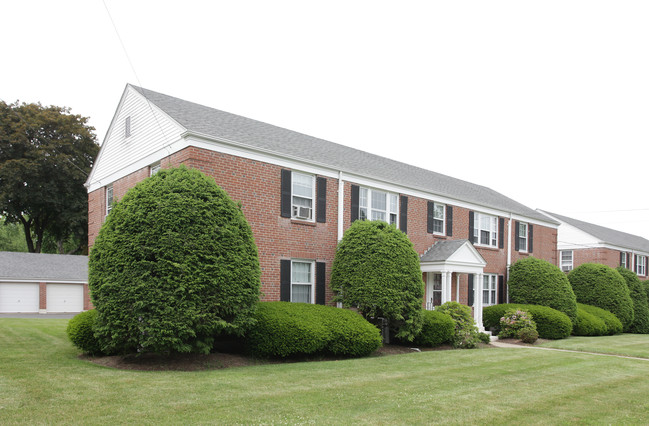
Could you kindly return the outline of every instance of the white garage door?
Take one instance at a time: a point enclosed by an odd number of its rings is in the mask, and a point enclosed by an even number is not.
[[[12,313],[23,312],[30,313],[39,311],[39,283],[0,283],[0,313]]]
[[[83,309],[83,285],[75,284],[47,284],[47,312],[81,312]]]

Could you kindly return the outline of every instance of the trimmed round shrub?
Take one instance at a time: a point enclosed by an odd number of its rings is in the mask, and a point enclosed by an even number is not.
[[[520,339],[521,332],[528,330],[532,330],[536,331],[536,324],[533,320],[533,316],[527,312],[520,309],[508,309],[500,320],[500,331],[498,335],[499,338],[506,338],[510,337]],[[538,332],[537,337],[538,339]]]
[[[119,353],[151,352],[156,353],[209,353],[216,334],[243,335],[254,323],[253,316],[260,293],[260,271],[257,252],[251,229],[241,209],[215,181],[196,170],[181,167],[174,169],[164,169],[133,187],[112,209],[100,231],[89,257],[89,285],[93,302],[98,312],[95,332],[104,350]]]
[[[427,347],[436,347],[450,342],[455,332],[455,323],[449,315],[438,311],[423,311],[423,324],[420,332],[413,341],[414,344]]]
[[[633,306],[634,318],[633,322],[627,332],[638,334],[649,334],[649,304],[643,284],[635,273],[623,267],[615,268],[625,280],[628,287]]]
[[[500,320],[508,309],[519,309],[532,314],[540,338],[549,339],[562,339],[568,337],[572,330],[572,323],[568,317],[564,313],[548,307],[536,305],[513,304],[509,303],[490,306],[483,308],[483,326],[499,333],[499,328]]]
[[[380,347],[382,342],[379,330],[354,311],[327,306],[302,303],[278,302],[260,302],[254,317],[258,324],[245,335],[245,343],[249,352],[256,356],[280,358],[319,354],[328,354],[357,357],[368,355]]]
[[[453,301],[449,301],[435,308],[435,311],[449,315],[455,324],[455,328],[454,333],[451,339],[451,343],[453,347],[466,349],[475,348],[480,341],[479,333],[472,315],[471,307]]]
[[[356,307],[365,318],[386,318],[397,339],[412,341],[422,328],[422,308],[424,288],[418,255],[407,236],[393,226],[381,221],[356,220],[347,230],[337,248],[332,268],[331,287],[337,295],[334,300],[342,302],[345,307]]]
[[[94,309],[92,309],[87,311],[79,313],[69,320],[68,325],[66,330],[68,337],[73,344],[84,352],[93,355],[98,355],[102,353],[101,347],[97,339],[94,335],[94,326],[98,312]]]
[[[516,261],[510,268],[510,275],[508,281],[510,303],[517,303],[547,306],[564,313],[574,322],[577,318],[576,298],[566,274],[556,266],[545,260],[529,257]]]
[[[604,320],[590,313],[582,308],[583,304],[578,304],[577,311],[577,319],[573,326],[572,334],[576,336],[602,336],[608,334],[608,328]]]
[[[623,329],[622,323],[615,315],[608,311],[595,306],[587,305],[578,303],[578,308],[600,319],[605,323],[606,329],[606,335],[622,334]]]
[[[587,263],[581,265],[574,269],[568,274],[568,278],[572,286],[578,302],[589,305],[596,306],[609,311],[616,315],[621,322],[625,331],[629,329],[634,319],[633,303],[631,299],[628,287],[623,277],[614,269],[602,264]]]
[[[532,344],[533,343],[537,341],[539,337],[539,334],[536,329],[532,328],[525,328],[527,329],[522,329],[519,334],[519,339],[524,343]]]

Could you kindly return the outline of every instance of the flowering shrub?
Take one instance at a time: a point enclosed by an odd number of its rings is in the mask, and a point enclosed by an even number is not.
[[[471,313],[471,308],[454,301],[449,301],[435,308],[435,312],[443,312],[451,317],[455,324],[455,332],[450,341],[454,348],[459,348],[468,349],[475,348],[480,341],[479,333]]]
[[[504,316],[500,320],[500,329],[499,338],[507,338],[511,337],[521,339],[521,332],[529,330],[534,330],[536,333],[536,325],[532,318],[532,315],[519,309],[510,309],[505,312]]]

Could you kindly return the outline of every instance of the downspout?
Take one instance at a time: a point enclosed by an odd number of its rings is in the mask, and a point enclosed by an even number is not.
[[[507,253],[506,276],[507,287],[508,289],[509,276],[510,272],[511,260],[511,252],[512,230],[512,213],[510,212],[508,224],[508,232]],[[506,299],[506,303],[509,303],[509,292],[507,291]]]
[[[338,182],[338,218],[337,222],[338,228],[338,243],[342,240],[343,236],[344,208],[344,186],[343,175],[342,171],[339,171]]]

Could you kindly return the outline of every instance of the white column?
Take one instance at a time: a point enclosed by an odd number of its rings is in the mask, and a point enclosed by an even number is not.
[[[447,276],[446,271],[441,271],[441,277],[442,297],[442,301],[441,299],[442,304],[445,303],[450,300],[450,295],[447,289],[446,280],[447,282]]]
[[[339,242],[343,239],[344,226],[343,228],[344,220],[344,187],[343,174],[340,170],[338,178],[338,213],[337,222],[338,240]]]
[[[447,287],[448,301],[451,301],[452,299],[452,271],[447,271],[446,274],[446,283]]]
[[[459,304],[460,300],[459,299],[460,297],[460,292],[459,288],[460,288],[460,273],[456,274],[456,300]]]
[[[476,278],[474,282],[474,319],[478,327],[479,331],[483,332],[484,330],[482,319],[483,299],[482,301],[483,279],[484,275],[481,273],[475,275]]]

